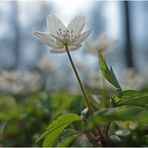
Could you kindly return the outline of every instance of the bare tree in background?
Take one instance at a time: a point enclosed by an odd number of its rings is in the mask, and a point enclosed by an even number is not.
[[[32,35],[32,32],[35,31],[40,30],[45,31],[46,27],[46,16],[51,13],[52,9],[51,7],[51,3],[48,1],[37,1],[33,2],[33,1],[29,3],[29,2],[24,3],[24,8],[19,10],[18,7],[19,2],[12,5],[16,5],[13,7],[17,7],[17,10],[13,10],[13,23],[12,25],[16,27],[14,29],[16,33],[13,50],[15,50],[15,56],[16,60],[15,65],[17,64],[17,67],[21,69],[28,69],[33,70],[35,67],[37,63],[36,61],[45,54],[45,50],[42,50],[43,45],[35,40]],[[19,20],[18,15],[19,14],[23,15],[23,17],[19,18],[22,20]],[[17,15],[17,19],[14,15],[14,14]],[[21,31],[21,35],[20,37],[20,33]],[[19,5],[20,6],[23,4]],[[23,22],[24,24],[21,23]]]
[[[92,7],[91,12],[90,24],[94,31],[93,32],[93,37],[97,37],[100,33],[104,32],[105,27],[104,23],[105,25],[105,19],[102,12],[103,12],[103,7],[104,9],[105,2],[101,1],[98,2],[97,0],[95,3],[94,1],[94,6]]]
[[[40,30],[45,30],[46,27],[47,29],[47,24],[46,19],[47,15],[49,15],[52,11],[53,8],[51,6],[49,1],[45,2],[47,1],[43,1],[39,2],[40,4],[40,8],[38,14],[39,18],[38,16],[38,20],[35,21],[39,22],[33,25],[37,25],[36,26],[39,30],[42,29]],[[37,58],[41,58],[44,54],[44,50],[41,50],[39,49],[37,54]],[[40,47],[44,47],[39,43],[37,43],[38,47],[38,49]]]
[[[134,68],[133,56],[133,52],[131,39],[130,24],[130,2],[126,1],[125,1],[123,2],[122,2],[124,6],[125,16],[125,53],[126,63],[127,67],[132,68]]]
[[[12,9],[11,18],[10,16],[12,27],[13,25],[14,35],[14,39],[12,47],[13,53],[14,51],[15,62],[13,66],[13,68],[18,68],[19,62],[19,57],[20,41],[20,32],[19,17],[18,18],[19,11],[18,2],[16,1],[11,1],[11,5]]]

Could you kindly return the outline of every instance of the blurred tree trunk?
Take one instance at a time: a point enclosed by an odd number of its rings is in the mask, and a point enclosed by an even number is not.
[[[39,0],[38,5],[40,5],[40,9],[38,11],[38,15],[39,17],[37,19],[37,23],[33,25],[35,26],[38,26],[38,29],[41,30],[45,30],[46,27],[47,29],[47,25],[46,20],[47,14],[50,14],[52,9],[50,6],[49,2],[44,1],[40,1]],[[38,48],[39,50],[37,52],[37,60],[41,58],[41,57],[45,55],[45,51],[40,49],[41,47],[42,49],[43,45],[39,43],[38,44]]]
[[[12,9],[11,20],[13,26],[14,36],[14,42],[12,47],[13,53],[14,51],[14,56],[15,60],[13,68],[18,68],[19,64],[19,57],[20,41],[20,34],[19,19],[19,14],[18,1],[12,1],[11,4]]]
[[[126,63],[127,67],[132,68],[134,68],[133,55],[132,44],[131,39],[130,24],[130,2],[126,1],[122,2],[124,3],[125,19],[125,53]]]
[[[104,8],[106,4],[104,1],[97,1],[93,2],[94,4],[91,10],[91,14],[92,14],[90,19],[90,23],[93,29],[94,30],[96,31],[91,33],[93,33],[93,37],[95,38],[99,36],[97,35],[99,35],[104,31],[106,26],[105,27],[106,21],[104,15],[103,17],[103,13],[102,13]]]

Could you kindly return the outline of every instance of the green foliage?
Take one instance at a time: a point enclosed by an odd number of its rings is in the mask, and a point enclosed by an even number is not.
[[[38,146],[69,147],[74,147],[81,146],[85,147],[90,146],[101,146],[98,139],[98,126],[100,127],[101,131],[107,138],[107,142],[106,146],[148,146],[148,124],[148,91],[145,87],[144,91],[127,90],[123,91],[112,69],[108,67],[106,62],[100,52],[99,55],[99,61],[101,68],[102,73],[105,79],[109,82],[115,87],[116,91],[113,91],[107,88],[102,88],[94,90],[87,90],[92,93],[88,93],[90,103],[95,111],[91,113],[85,105],[85,103],[81,94],[73,95],[66,91],[47,92],[41,91],[36,92],[25,95],[16,96],[0,95],[0,146],[9,146],[13,147],[18,146]],[[108,134],[106,127],[111,123]],[[95,91],[95,95],[91,94]]]
[[[60,137],[57,142],[56,148],[57,147],[64,147],[68,146],[80,136],[81,132],[73,129],[65,129],[65,130]]]
[[[1,114],[5,115],[5,118],[1,118],[0,123],[0,129],[2,129],[0,133],[0,140],[2,145],[11,146],[26,146],[26,142],[27,144],[27,146],[34,145],[33,142],[33,136],[41,132],[41,131],[49,120],[48,114],[45,110],[45,106],[43,110],[40,105],[40,104],[44,99],[42,95],[42,93],[38,93],[38,98],[33,98],[34,94],[32,94],[30,95],[32,99],[26,99],[23,101],[15,103],[12,105],[11,103],[11,107],[7,105],[6,105],[3,104],[7,101],[5,99],[6,97],[3,97],[2,96],[0,105],[2,105],[2,103],[5,107],[1,110]],[[16,101],[14,100],[10,100],[13,99],[14,98],[9,97],[9,101],[7,96],[7,100],[9,102]],[[45,122],[44,120],[46,119],[47,121]],[[38,130],[38,131],[36,130],[37,128]],[[17,136],[18,138],[15,137]]]
[[[4,113],[0,113],[0,121],[5,120],[9,117]]]
[[[127,90],[122,92],[118,93],[118,91],[116,95],[112,97],[112,101],[115,106],[120,106],[124,105],[135,106],[147,107],[148,105],[148,94],[140,92],[139,92],[132,90]]]
[[[88,120],[88,129],[92,129],[93,128],[99,124],[106,123],[104,122],[119,121],[128,121],[126,120],[134,121],[140,123],[147,123],[148,121],[148,110],[140,107],[136,107],[122,106],[123,107],[112,108],[104,109],[94,113]]]
[[[12,96],[8,96],[0,94],[0,111],[3,111],[9,109],[7,108],[12,108],[16,106],[16,103],[13,97]]]
[[[70,113],[71,114],[66,114],[59,117],[50,124],[47,129],[37,140],[37,142],[42,139],[45,138],[43,142],[43,146],[53,146],[53,145],[59,136],[67,126],[69,126],[72,122],[82,120],[82,118],[76,114]]]
[[[50,124],[43,134],[39,137],[37,141],[43,141],[42,145],[45,146],[74,146],[78,144],[74,143],[79,139],[77,138],[86,133],[86,136],[91,144],[96,146],[100,146],[95,144],[95,138],[91,136],[91,131],[98,128],[98,125],[102,125],[111,123],[115,125],[116,128],[112,129],[112,133],[109,139],[108,144],[110,146],[125,146],[127,139],[123,139],[119,134],[128,136],[133,134],[133,130],[132,132],[129,127],[126,130],[121,128],[126,126],[122,125],[127,125],[136,124],[135,130],[140,127],[144,127],[148,122],[148,113],[147,104],[148,98],[147,100],[148,94],[145,92],[139,92],[132,90],[122,91],[121,87],[112,69],[107,66],[106,62],[100,52],[99,55],[99,61],[101,68],[102,73],[105,79],[113,85],[117,89],[113,96],[108,94],[106,95],[107,90],[100,90],[100,94],[99,98],[89,97],[90,103],[93,107],[97,111],[91,114],[86,111],[85,116],[82,111],[83,120],[83,124],[78,124],[79,130],[76,130],[76,127],[74,126],[69,129],[65,129],[74,121],[82,120],[82,118],[75,114],[68,114],[60,116]],[[55,116],[58,116],[63,111],[71,104],[73,104],[74,100],[72,96],[71,99],[65,102],[61,101],[61,105],[58,111],[55,111]],[[131,138],[131,145],[134,145],[136,143],[133,137],[129,137]],[[103,100],[107,97],[111,97],[111,103],[108,102],[108,100]],[[80,117],[75,119],[72,115]],[[55,105],[59,106],[55,101]],[[144,144],[148,141],[144,140]],[[53,106],[54,106],[54,101],[52,102]],[[146,137],[145,133],[143,136]],[[103,131],[106,132],[106,129]]]
[[[106,79],[106,80],[112,84],[113,86],[119,90],[121,90],[121,87],[112,69],[112,67],[108,68],[107,64],[106,63],[106,62],[101,54],[101,52],[98,52],[99,59],[99,63],[101,67],[101,71],[103,75]]]
[[[82,97],[78,95],[71,95],[71,94],[67,92],[62,91],[58,93],[53,93],[50,97],[50,104],[53,104],[49,107],[51,107],[51,112],[54,116],[52,117],[55,118],[60,115],[66,112],[65,111],[65,110],[69,110],[71,112],[79,113],[80,111],[80,107],[82,103]]]
[[[71,112],[75,109],[80,110],[79,108],[82,105],[77,102],[82,99],[78,96],[74,95],[70,95],[70,94],[65,92],[53,93],[38,92],[34,92],[26,96],[20,96],[19,101],[16,102],[14,97],[9,96],[1,95],[0,102],[0,111],[1,109],[0,116],[0,145],[5,146],[41,146],[40,142],[36,144],[35,145],[35,141],[44,130],[52,119],[56,118],[56,116],[60,115],[67,112]],[[73,105],[77,105],[76,109]]]
[[[132,94],[127,91],[125,91],[124,93],[123,91],[122,99],[120,99],[120,100],[117,104],[118,106],[122,105],[137,106],[141,106],[145,107],[148,106],[148,95],[146,94],[140,93],[133,91],[133,93]]]

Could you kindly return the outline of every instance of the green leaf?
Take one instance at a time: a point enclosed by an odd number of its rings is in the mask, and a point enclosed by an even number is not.
[[[55,118],[56,117],[62,113],[67,109],[68,109],[68,108],[71,104],[76,98],[74,96],[70,96],[67,95],[63,96],[63,102],[61,105],[61,101],[57,111],[54,113]],[[67,98],[68,98],[68,99],[67,100]],[[55,101],[55,100],[54,99],[54,101]]]
[[[67,123],[68,124],[60,125],[62,126],[56,129],[52,132],[48,133],[47,138],[46,136],[43,142],[43,147],[45,147],[49,146],[49,147],[53,146],[53,145],[57,139],[63,131],[69,124]]]
[[[60,137],[60,139],[56,142],[59,143],[55,146],[58,147],[68,147],[72,142],[78,138],[81,133],[79,131],[72,129],[66,129],[62,134]]]
[[[139,97],[129,98],[123,99],[117,103],[118,106],[123,105],[136,106],[141,106],[145,107],[148,106],[148,96],[143,96]]]
[[[13,97],[0,94],[0,111],[6,110],[12,108],[14,108],[16,105],[15,99]]]
[[[107,122],[116,121],[127,121],[125,120],[135,121],[141,123],[147,123],[148,121],[148,109],[143,109],[145,108],[130,106],[132,107],[126,106],[122,106],[124,107],[120,107],[114,108],[104,109],[98,112],[97,112],[88,119],[88,123],[87,125],[88,129],[92,129],[93,128],[99,124]]]
[[[45,138],[43,142],[43,146],[52,146],[55,142],[56,140],[66,127],[70,125],[71,123],[75,121],[82,120],[82,119],[79,115],[72,113],[68,113],[70,114],[66,114],[59,117],[55,120],[48,126],[46,131],[38,138],[36,142],[40,141],[41,139]]]
[[[142,93],[139,92],[134,90],[126,90],[122,92],[123,97],[124,96],[128,96],[127,97],[129,96],[132,97],[141,95]]]
[[[6,120],[8,117],[8,115],[4,113],[0,112],[0,121]]]
[[[109,82],[115,87],[120,90],[122,90],[118,81],[112,69],[112,67],[108,68],[108,67],[105,60],[100,52],[99,51],[98,57],[99,55],[99,63],[101,67],[101,71],[103,75],[106,79],[108,82]]]
[[[118,93],[113,97],[112,98],[113,102],[115,105],[116,106],[126,105],[133,106],[140,106],[144,107],[148,106],[148,95],[144,93],[142,93],[132,90],[128,90],[126,91],[125,91]]]
[[[5,130],[8,123],[8,121],[1,121],[0,124],[0,134],[3,134]]]

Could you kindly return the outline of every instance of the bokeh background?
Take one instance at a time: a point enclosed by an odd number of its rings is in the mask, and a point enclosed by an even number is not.
[[[123,1],[80,1],[56,0],[54,1],[0,1],[0,51],[0,81],[1,79],[0,88],[1,91],[7,91],[4,79],[7,74],[11,77],[16,77],[16,79],[27,79],[25,80],[21,80],[29,84],[31,89],[37,89],[43,87],[46,81],[46,89],[54,89],[54,87],[59,88],[65,86],[65,88],[75,84],[73,73],[69,67],[69,63],[66,54],[62,54],[58,55],[49,53],[49,47],[40,43],[32,37],[32,32],[37,31],[47,31],[46,20],[46,16],[50,14],[54,14],[66,24],[75,16],[80,14],[86,16],[86,29],[92,29],[91,37],[94,39],[103,32],[106,32],[110,40],[118,40],[118,44],[115,48],[111,50],[110,54],[105,55],[109,64],[112,65],[117,76],[121,82],[126,72],[136,75],[142,75],[142,77],[146,77],[148,73],[148,45],[147,38],[148,34],[147,27],[148,2],[132,1],[127,2]],[[94,73],[92,72],[98,67],[99,68],[97,61],[97,57],[93,56],[85,51],[85,47],[84,47],[72,53],[75,61],[82,76],[82,79],[93,80]],[[83,82],[87,85],[92,82]],[[43,73],[46,75],[42,77]],[[32,87],[38,87],[36,88],[31,88]],[[16,85],[14,85],[14,90]],[[35,82],[39,80],[39,82]],[[19,87],[21,87],[20,83]]]
[[[147,88],[148,80],[148,24],[148,1],[105,1],[71,0],[36,1],[35,1],[18,1],[0,1],[0,111],[9,114],[9,118],[4,116],[3,114],[0,114],[0,130],[0,146],[36,146],[34,141],[45,129],[50,120],[54,118],[58,115],[64,112],[65,114],[65,108],[71,108],[67,111],[80,112],[82,95],[78,93],[80,90],[68,60],[66,53],[60,54],[49,54],[49,47],[37,41],[31,34],[35,31],[47,31],[46,17],[50,14],[56,15],[64,24],[68,24],[71,19],[77,15],[84,15],[86,18],[86,24],[85,29],[91,29],[92,31],[90,36],[93,40],[102,33],[106,31],[109,41],[118,40],[118,44],[114,49],[110,49],[109,53],[104,55],[108,65],[112,66],[115,73],[121,85],[124,89],[134,89],[139,90]],[[102,83],[102,78],[100,74],[98,60],[97,56],[91,55],[86,49],[84,45],[83,47],[75,51],[71,52],[72,55],[81,77],[84,84],[87,88],[94,89],[101,87]],[[70,94],[78,94],[76,101],[72,103],[75,97]],[[4,135],[3,132],[7,126],[8,127]],[[64,100],[68,97],[68,102]]]

